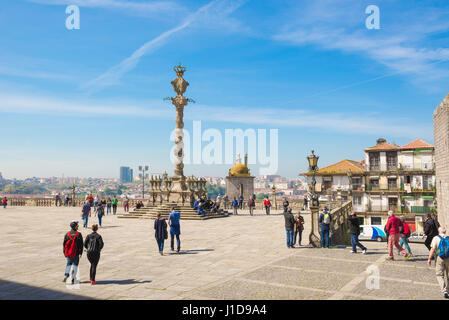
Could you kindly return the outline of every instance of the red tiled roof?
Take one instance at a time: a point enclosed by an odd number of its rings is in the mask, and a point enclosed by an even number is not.
[[[349,172],[356,173],[354,174],[359,174],[365,172],[364,167],[360,162],[346,159],[339,162],[323,168],[318,170],[317,170],[316,174],[319,175],[345,174]],[[313,173],[309,172],[308,172],[300,174],[301,175],[310,175]]]
[[[373,147],[367,148],[366,147],[365,151],[378,151],[376,150],[383,151],[396,150],[400,150],[401,147],[397,145],[388,143],[387,142],[383,142]]]
[[[434,146],[420,139],[417,139],[401,147],[401,149],[411,149],[428,148],[434,148]]]

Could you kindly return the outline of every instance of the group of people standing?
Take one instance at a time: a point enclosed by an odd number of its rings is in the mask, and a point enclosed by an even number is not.
[[[294,248],[296,243],[296,239],[298,239],[298,246],[302,246],[301,241],[302,243],[302,233],[304,229],[304,219],[301,215],[300,211],[294,216],[291,209],[288,205],[284,207],[284,213],[285,227],[287,239],[287,248]]]

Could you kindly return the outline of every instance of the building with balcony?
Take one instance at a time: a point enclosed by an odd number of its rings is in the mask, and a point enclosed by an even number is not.
[[[323,168],[316,171],[315,175],[316,183],[316,192],[320,195],[322,199],[325,198],[329,201],[336,201],[340,197],[343,202],[353,198],[354,210],[361,211],[363,202],[363,196],[365,189],[365,172],[363,162],[345,159],[339,162]],[[301,175],[306,176],[307,185],[311,185],[312,179],[312,172],[308,172]]]
[[[417,139],[403,146],[399,146],[393,143],[389,143],[384,139],[378,139],[375,146],[365,149],[365,174],[366,188],[364,203],[365,208],[362,212],[366,218],[374,217],[376,222],[386,223],[388,209],[393,209],[402,214],[407,216],[413,231],[422,231],[423,216],[431,211],[434,206],[435,194],[434,146],[420,139]]]

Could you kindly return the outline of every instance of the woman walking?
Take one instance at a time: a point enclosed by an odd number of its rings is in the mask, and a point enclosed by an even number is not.
[[[95,285],[96,281],[96,269],[100,259],[100,253],[104,245],[101,235],[97,234],[98,226],[96,223],[92,227],[92,233],[87,236],[83,246],[87,249],[87,258],[91,264],[90,271],[90,279],[91,285]]]
[[[167,227],[167,223],[166,220],[161,217],[161,213],[157,213],[157,218],[154,222],[155,236],[157,242],[160,255],[163,255],[164,242],[168,237]]]

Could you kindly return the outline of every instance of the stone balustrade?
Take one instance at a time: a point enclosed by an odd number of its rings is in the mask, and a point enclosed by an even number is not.
[[[348,232],[348,224],[347,220],[353,209],[352,201],[348,201],[343,203],[341,207],[337,207],[331,211],[331,215],[332,219],[331,226],[330,240],[332,244],[345,245],[350,245],[350,236]]]

